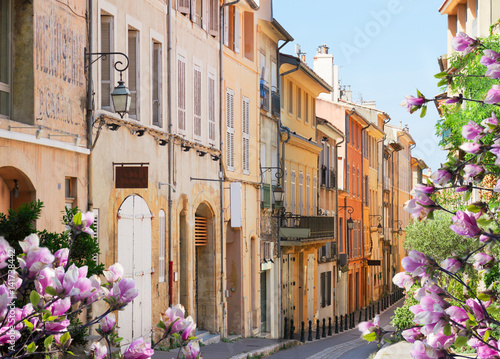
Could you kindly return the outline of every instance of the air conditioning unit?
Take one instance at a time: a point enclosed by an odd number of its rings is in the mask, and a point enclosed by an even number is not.
[[[347,265],[347,255],[346,253],[342,253],[338,255],[338,262],[341,267],[342,265],[342,267]]]

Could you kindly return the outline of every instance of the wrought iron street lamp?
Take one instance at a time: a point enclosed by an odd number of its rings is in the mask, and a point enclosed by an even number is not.
[[[116,71],[120,72],[120,78],[118,82],[118,86],[115,87],[111,94],[111,97],[114,111],[119,114],[122,119],[125,114],[129,112],[131,101],[131,94],[127,87],[124,84],[122,77],[122,73],[128,68],[129,64],[129,60],[127,55],[121,52],[107,52],[89,53],[85,47],[85,59],[90,63],[85,67],[90,67],[93,63],[100,59],[106,60],[108,55],[118,55],[123,56],[126,60],[125,66],[122,61],[116,61],[113,65]],[[92,56],[99,56],[93,60],[92,61]]]
[[[273,192],[273,197],[274,201],[277,205],[281,207],[284,201],[285,192],[281,186],[278,185],[274,187]]]
[[[398,234],[401,235],[402,235],[403,231],[402,226],[402,221],[400,220],[394,220],[394,222],[396,222],[399,226],[398,230],[397,231]]]
[[[339,206],[339,209],[346,209],[346,210],[349,215],[349,219],[345,222],[347,222],[347,227],[349,230],[353,230],[354,228],[354,221],[353,221],[351,216],[354,211],[354,209],[352,206],[346,205],[344,206]]]
[[[377,230],[379,234],[382,234],[383,232],[383,228],[381,222],[382,224],[382,216],[380,215],[369,215],[369,218],[377,217],[379,222],[378,227],[377,225]]]

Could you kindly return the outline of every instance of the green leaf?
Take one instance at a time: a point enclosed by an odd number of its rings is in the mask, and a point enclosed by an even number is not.
[[[440,80],[437,85],[439,87],[446,85],[448,81],[447,78],[444,78]]]
[[[159,328],[165,330],[167,329],[163,321],[161,321],[157,324],[157,328]]]
[[[53,287],[49,286],[48,285],[45,289],[45,293],[52,296],[57,296],[57,292],[56,291]]]
[[[482,293],[478,293],[477,296],[478,299],[482,301],[488,301],[490,299],[490,295],[489,295]]]
[[[30,301],[32,305],[36,308],[40,300],[40,296],[34,289],[30,294]]]
[[[451,336],[451,326],[448,322],[443,329],[443,334],[446,336]]]
[[[77,356],[71,351],[67,351],[65,352],[73,356]]]
[[[70,336],[69,332],[65,332],[61,337],[60,339],[61,345],[64,345],[70,338]]]
[[[487,342],[491,334],[491,330],[487,330],[484,335],[483,337],[483,341],[486,342]]]
[[[454,344],[455,347],[458,348],[463,347],[467,342],[467,337],[462,336],[458,336],[455,341]]]
[[[423,94],[417,89],[416,88],[417,94],[417,96],[420,98],[424,98]]]
[[[50,316],[51,318],[51,313],[45,313],[43,316],[42,321],[44,322],[48,320],[49,318]]]
[[[474,213],[477,213],[482,209],[472,204],[467,207],[467,210]]]
[[[434,211],[430,211],[432,212],[429,212],[426,218],[429,220],[433,220],[434,218]]]
[[[472,191],[470,190],[469,190],[465,192],[463,200],[464,200],[464,202],[470,201],[469,200],[471,196]]]
[[[445,71],[439,73],[433,76],[436,78],[442,78],[447,76],[449,74]]]
[[[486,309],[486,310],[490,315],[495,317],[499,315],[497,314],[500,314],[500,308],[491,306]]]
[[[425,104],[424,107],[423,105],[421,109],[420,118],[421,118],[425,117],[427,109],[427,107]]]
[[[26,327],[29,331],[33,331],[34,327],[32,323],[25,319],[24,318],[23,322],[26,326]]]
[[[376,332],[372,332],[363,336],[363,339],[369,342],[373,342],[377,337],[377,336]]]
[[[492,223],[493,223],[493,220],[484,218],[480,218],[476,220],[477,224],[483,226],[487,227],[488,226]]]
[[[77,212],[73,217],[73,223],[78,226],[81,225],[82,221],[82,212]]]
[[[32,353],[36,350],[37,346],[36,346],[35,342],[31,342],[27,347],[27,352],[31,354]]]
[[[45,339],[44,342],[44,347],[48,350],[54,339],[54,337],[55,336],[51,335]]]

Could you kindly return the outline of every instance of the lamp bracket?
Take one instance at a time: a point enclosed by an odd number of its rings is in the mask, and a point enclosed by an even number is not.
[[[262,175],[267,172],[272,170],[276,169],[277,171],[275,175],[276,178],[279,179],[283,177],[284,176],[284,172],[283,168],[279,167],[261,167],[261,175]]]
[[[87,62],[88,60],[88,65],[85,66],[86,70],[88,68],[93,64],[100,59],[105,60],[106,60],[109,55],[118,55],[123,56],[126,60],[126,64],[124,65],[122,61],[116,61],[113,65],[116,71],[120,72],[120,81],[122,81],[122,72],[126,70],[129,66],[129,60],[128,56],[124,53],[120,52],[101,52],[91,53],[87,52],[87,50],[85,47],[85,58]],[[92,56],[97,56],[97,58],[93,59],[92,60]]]

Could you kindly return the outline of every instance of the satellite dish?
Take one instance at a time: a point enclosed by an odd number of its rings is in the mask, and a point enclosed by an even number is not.
[[[297,56],[299,56],[301,52],[301,46],[299,44],[295,44],[295,52]]]

